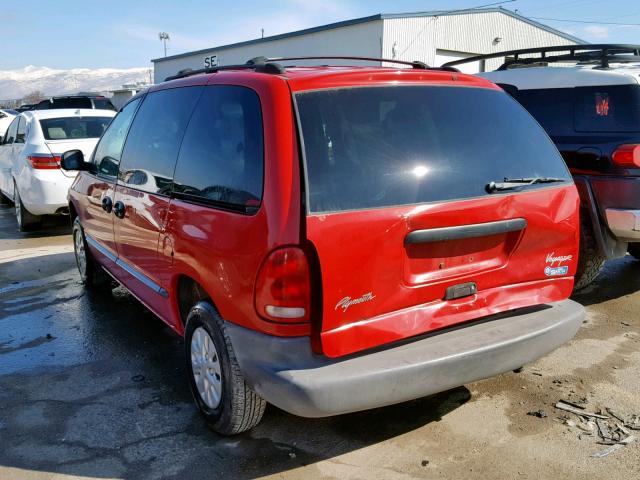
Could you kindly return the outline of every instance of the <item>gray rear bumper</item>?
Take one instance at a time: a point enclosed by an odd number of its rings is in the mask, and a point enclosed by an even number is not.
[[[322,417],[379,407],[422,397],[518,368],[550,352],[573,337],[579,328],[585,315],[584,307],[570,300],[560,302],[492,317],[487,321],[472,324],[386,348],[340,359],[332,359],[311,353],[309,338],[285,338],[269,336],[228,323],[227,327],[239,364],[248,383],[267,401],[288,412],[305,417]]]
[[[632,241],[640,241],[640,210],[634,210],[607,208],[605,211],[607,222],[609,227],[615,236],[621,239]]]

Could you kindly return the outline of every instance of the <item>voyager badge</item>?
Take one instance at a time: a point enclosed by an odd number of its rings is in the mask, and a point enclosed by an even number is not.
[[[560,276],[567,275],[569,268],[569,266],[561,264],[567,261],[571,261],[574,257],[572,255],[558,256],[555,255],[555,251],[546,255],[546,263],[550,265],[545,266],[544,272],[546,276]]]

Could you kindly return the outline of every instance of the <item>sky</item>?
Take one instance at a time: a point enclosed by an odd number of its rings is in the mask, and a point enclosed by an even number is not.
[[[270,1],[176,0],[25,0],[17,1],[2,0],[0,4],[0,43],[2,47],[0,70],[15,69],[31,65],[65,69],[72,68],[124,68],[149,66],[151,59],[163,56],[163,46],[157,35],[162,31],[169,33],[168,55],[252,39],[260,37],[262,27],[266,36],[379,13],[396,13],[469,8],[488,4],[498,0],[394,0],[274,0]],[[505,3],[501,6],[593,43],[640,43],[640,2],[636,0],[516,0]]]

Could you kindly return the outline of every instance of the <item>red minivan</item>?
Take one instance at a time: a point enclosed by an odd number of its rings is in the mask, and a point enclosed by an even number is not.
[[[568,299],[573,287],[579,237],[579,196],[562,158],[543,130],[519,104],[489,81],[445,69],[367,67],[287,67],[260,59],[241,66],[182,73],[179,78],[150,88],[124,106],[104,133],[91,159],[84,159],[79,151],[64,153],[63,168],[81,170],[69,194],[76,258],[85,286],[110,288],[112,276],[180,335],[184,334],[190,385],[197,406],[212,427],[222,434],[236,434],[259,423],[267,401],[292,414],[308,417],[328,416],[404,402],[514,369],[543,356],[574,336],[584,317],[584,308]]]

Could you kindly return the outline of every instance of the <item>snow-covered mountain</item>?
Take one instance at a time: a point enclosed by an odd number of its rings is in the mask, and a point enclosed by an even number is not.
[[[105,68],[95,69],[77,68],[65,70],[34,66],[29,66],[14,70],[0,70],[0,99],[18,99],[36,90],[41,92],[45,95],[54,95],[74,93],[83,91],[100,92],[121,88],[123,84],[128,84],[140,82],[148,83],[150,79],[150,68],[141,68],[119,69]]]

